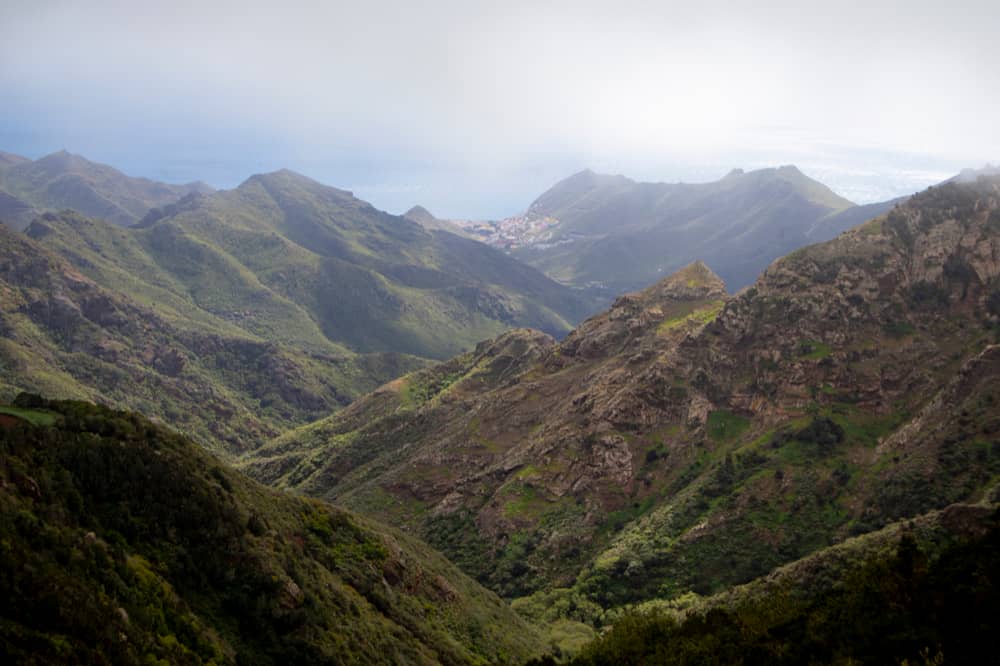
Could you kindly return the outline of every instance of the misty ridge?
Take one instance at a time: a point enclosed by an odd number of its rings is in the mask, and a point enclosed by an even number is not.
[[[14,0],[0,5],[0,536],[0,662],[15,664],[575,664],[991,664],[1000,596],[1000,137],[990,120],[1000,104],[1000,12],[993,3],[968,0],[956,6],[876,0],[861,7],[812,3],[505,3],[271,3]]]

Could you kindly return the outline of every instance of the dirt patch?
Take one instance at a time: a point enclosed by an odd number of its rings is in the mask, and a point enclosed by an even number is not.
[[[0,428],[9,429],[13,428],[24,423],[23,419],[6,414],[0,414]]]

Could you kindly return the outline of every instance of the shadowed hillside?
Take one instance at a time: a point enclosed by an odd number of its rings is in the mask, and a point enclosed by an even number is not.
[[[195,444],[134,414],[73,402],[50,402],[24,394],[14,408],[0,407],[0,429],[0,592],[5,600],[0,615],[0,655],[5,663],[366,664],[481,664],[523,660],[542,649],[538,635],[497,598],[457,571],[445,559],[410,537],[317,501],[288,496],[263,487],[230,470]]]
[[[1000,612],[997,573],[1000,568],[1000,526],[996,504],[976,506],[958,505],[825,550],[779,570],[765,578],[708,599],[669,604],[649,604],[616,620],[614,627],[569,662],[576,665],[736,663],[800,664],[810,662],[873,664],[900,663],[982,663],[997,647],[991,619]]]

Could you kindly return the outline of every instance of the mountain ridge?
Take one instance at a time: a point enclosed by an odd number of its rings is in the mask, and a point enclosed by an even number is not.
[[[558,592],[567,603],[597,603],[605,609],[651,597],[710,592],[761,575],[774,566],[892,521],[975,496],[1000,470],[1000,454],[989,445],[991,428],[999,422],[993,387],[1000,367],[993,326],[999,321],[1000,181],[980,178],[975,184],[933,187],[886,213],[827,242],[798,250],[772,264],[756,284],[732,297],[706,266],[696,264],[655,286],[617,299],[609,311],[588,319],[560,343],[525,332],[509,334],[471,353],[407,376],[358,401],[343,413],[285,435],[242,460],[247,472],[270,483],[325,497],[416,530],[470,573],[508,598]],[[907,427],[917,419],[940,425],[916,437]],[[952,380],[967,383],[962,391],[950,390]]]
[[[239,313],[253,312],[263,296],[295,313],[304,328],[316,327],[330,343],[363,353],[392,351],[442,359],[510,326],[534,325],[559,335],[590,308],[577,294],[497,251],[444,232],[428,232],[415,223],[378,210],[344,190],[329,187],[289,170],[249,176],[238,188],[205,195],[195,194],[149,212],[135,228],[127,230],[147,263],[195,300],[196,307],[218,310],[241,326],[254,326],[253,318],[244,321]],[[76,240],[67,235],[42,238],[73,262],[81,247],[108,242],[96,232]],[[78,266],[93,279],[104,280],[94,260]],[[144,275],[135,265],[129,270],[141,281]],[[115,263],[115,255],[99,258],[102,264]]]
[[[97,400],[142,411],[171,423],[213,450],[230,455],[259,445],[285,428],[311,421],[394,377],[424,365],[429,357],[445,358],[511,326],[533,325],[560,336],[590,307],[572,291],[495,250],[442,231],[427,231],[414,222],[382,212],[345,190],[330,187],[287,169],[249,176],[237,189],[215,192],[194,191],[147,210],[134,226],[125,227],[69,211],[41,213],[28,206],[33,219],[21,234],[4,234],[0,241],[7,301],[0,315],[4,341],[0,361],[6,369],[0,392],[9,399],[19,390],[40,391],[57,397]],[[37,161],[11,159],[3,177],[20,167],[57,172],[96,168],[118,177],[121,173],[63,151]],[[34,285],[33,261],[50,267],[50,283]],[[123,321],[132,318],[138,327],[126,335]]]
[[[43,212],[70,208],[89,216],[100,217],[120,226],[128,226],[138,221],[149,209],[171,203],[190,193],[207,193],[215,190],[203,183],[195,182],[179,185],[170,185],[143,178],[130,177],[110,166],[89,161],[83,157],[62,150],[34,160],[8,158],[0,162],[0,190],[19,203],[16,211],[10,204],[0,210],[0,215],[6,214],[8,225],[22,230],[34,217]]]
[[[886,211],[896,202],[887,202],[859,207],[791,165],[748,171],[734,169],[717,181],[702,183],[639,182],[621,175],[599,174],[587,168],[560,181],[536,198],[521,215],[488,224],[466,225],[466,230],[488,243],[503,248],[552,277],[609,303],[618,294],[640,289],[696,259],[708,262],[736,291],[752,282],[771,261],[805,244],[828,239],[864,220]]]

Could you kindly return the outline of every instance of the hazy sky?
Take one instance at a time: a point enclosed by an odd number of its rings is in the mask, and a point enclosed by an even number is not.
[[[420,202],[442,217],[492,217],[518,212],[554,181],[586,166],[648,180],[712,181],[731,169],[794,163],[856,201],[872,201],[920,188],[965,167],[1000,160],[1000,3],[983,1],[753,2],[475,2],[364,1],[354,2],[185,2],[0,0],[0,149],[35,157],[62,148],[117,166],[129,173],[172,181],[203,179],[217,186],[234,186],[251,173],[289,167],[355,193],[394,213]]]

